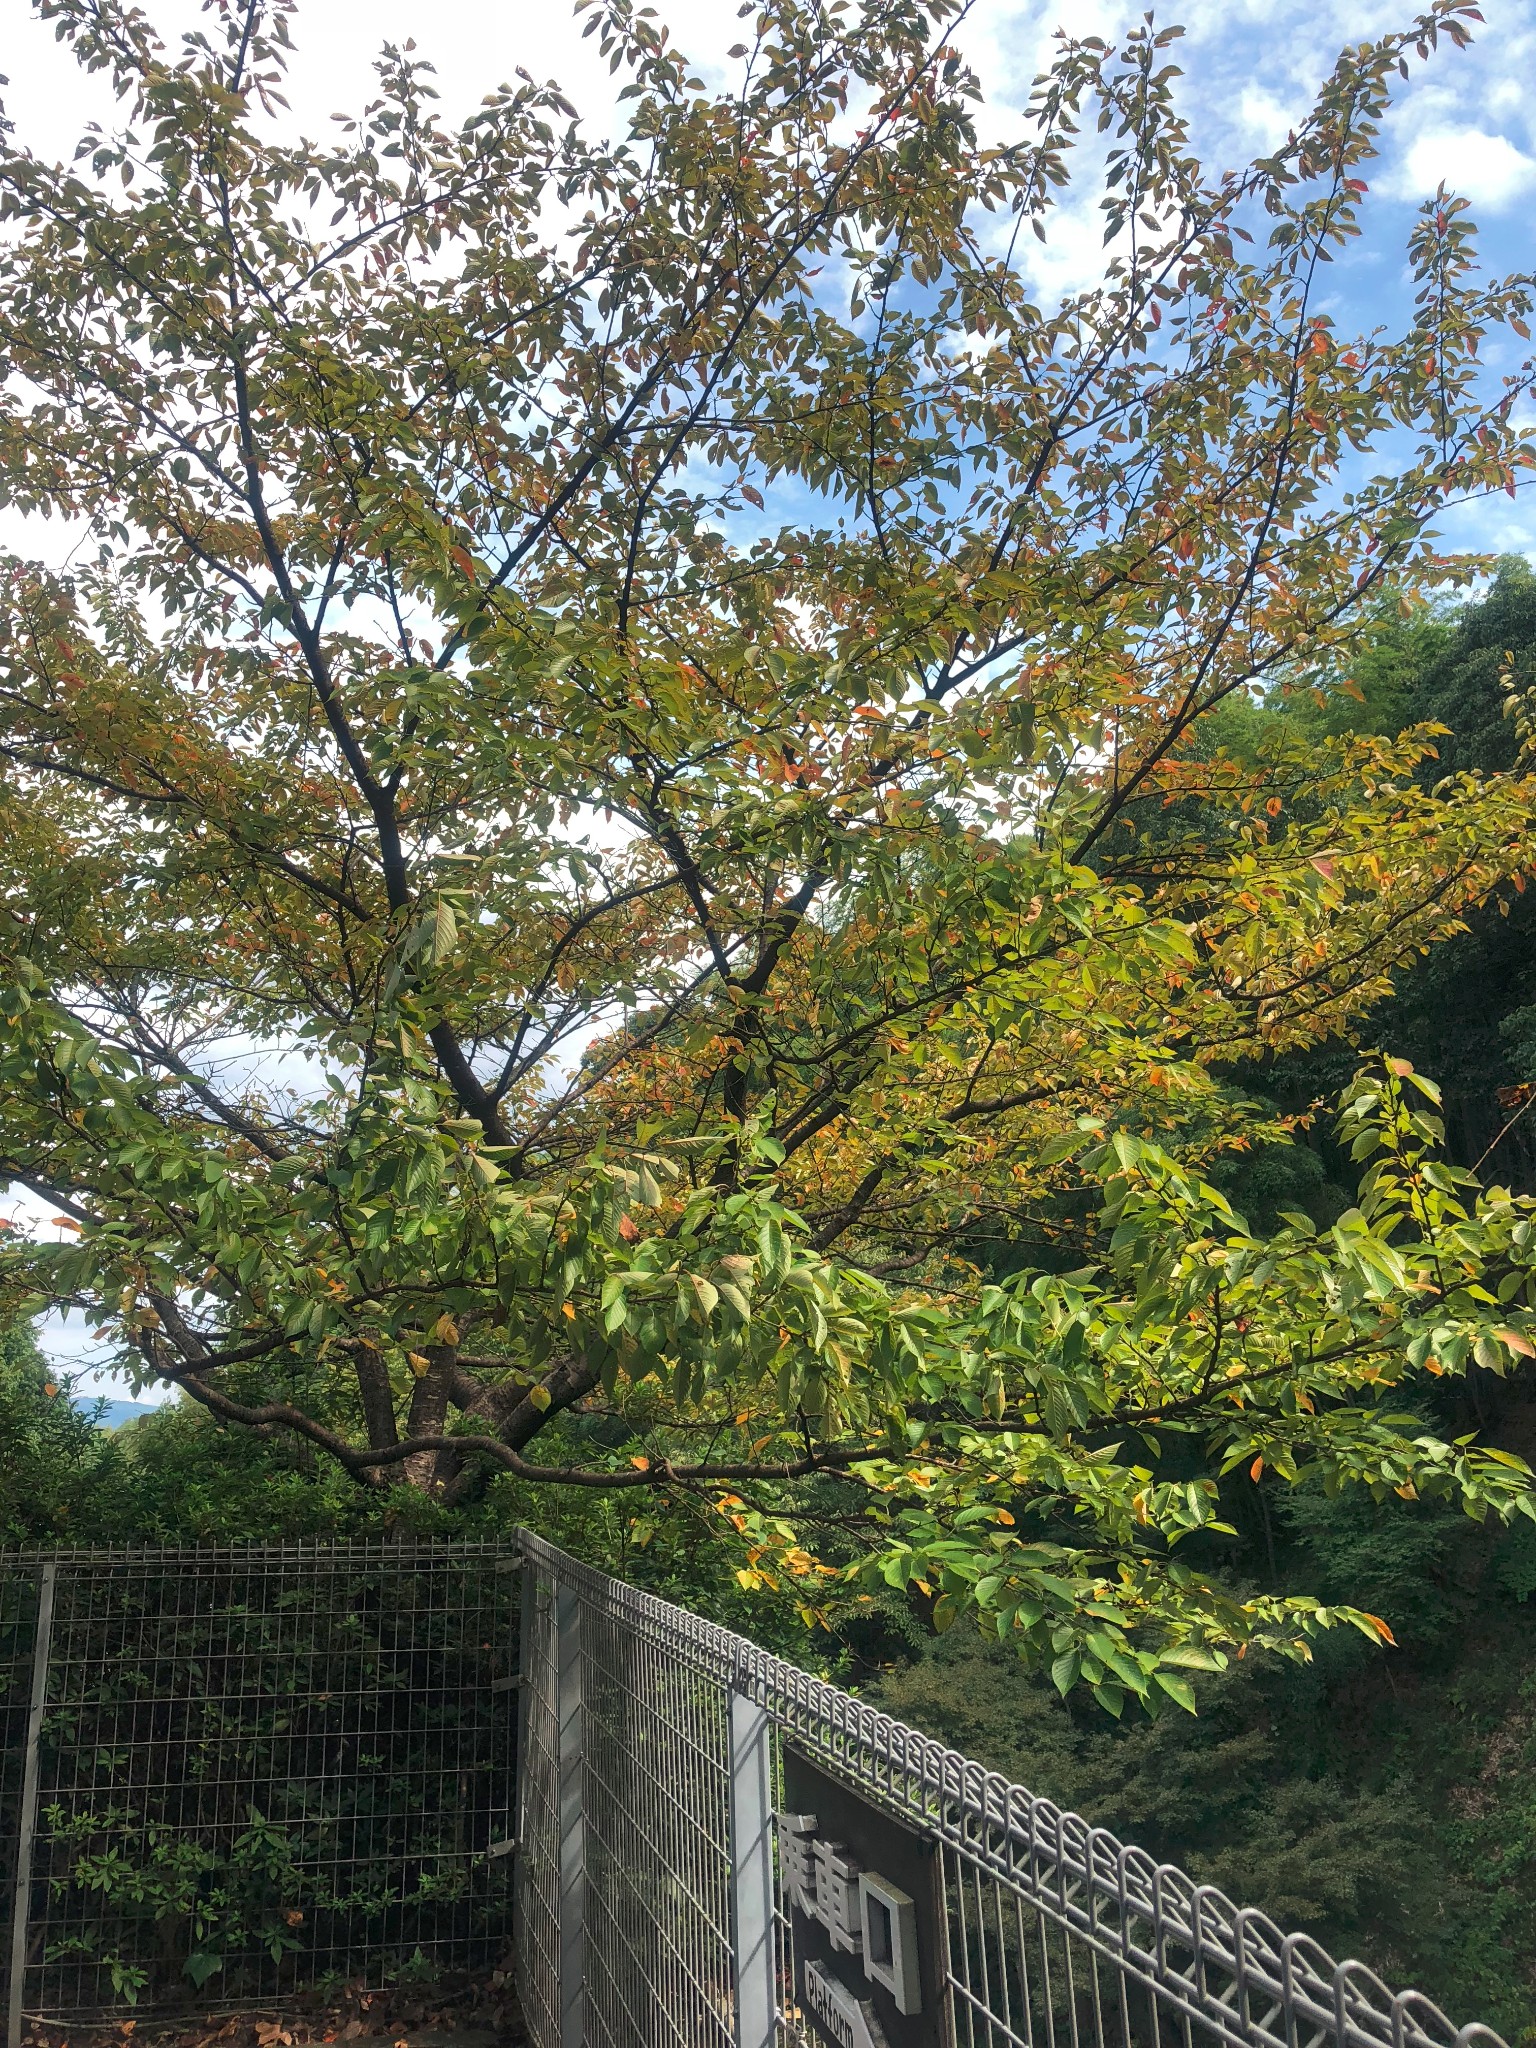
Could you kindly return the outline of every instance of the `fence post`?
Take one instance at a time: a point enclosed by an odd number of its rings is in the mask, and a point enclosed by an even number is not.
[[[527,1816],[531,1778],[529,1736],[530,1721],[539,1674],[535,1659],[539,1578],[533,1562],[524,1552],[521,1566],[512,1825],[516,1859],[512,1901],[514,1953],[521,1953],[527,1909],[528,1861],[528,1835]]]
[[[557,1583],[554,1592],[553,1680],[556,1728],[559,1910],[558,1928],[560,2048],[585,2048],[586,1902],[586,1861],[583,1768],[584,1718],[581,1649],[581,1601],[577,1590]]]
[[[730,1802],[731,1926],[735,1988],[735,2048],[773,2048],[776,2037],[775,1944],[769,1723],[765,1709],[734,1687],[730,1694]]]
[[[41,1565],[33,1653],[31,1693],[19,1814],[12,1924],[7,2039],[8,2048],[20,2048],[21,2042],[33,1851],[40,1776],[40,1734],[45,1708],[57,1565],[51,1560]]]

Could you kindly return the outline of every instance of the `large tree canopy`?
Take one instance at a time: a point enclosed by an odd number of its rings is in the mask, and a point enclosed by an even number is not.
[[[983,145],[948,0],[777,0],[747,11],[728,86],[710,90],[630,0],[593,6],[589,26],[625,80],[617,141],[584,130],[557,90],[521,78],[450,129],[414,55],[385,51],[377,100],[324,145],[285,139],[286,8],[231,0],[173,56],[121,0],[40,0],[83,66],[111,79],[124,123],[55,168],[15,141],[0,158],[0,502],[79,522],[70,570],[6,561],[0,651],[0,1168],[74,1220],[70,1244],[13,1243],[2,1271],[12,1301],[82,1304],[155,1375],[230,1422],[298,1431],[371,1487],[408,1482],[452,1502],[496,1467],[577,1487],[705,1487],[779,1568],[814,1576],[792,1483],[863,1488],[874,1568],[986,1614],[1112,1704],[1252,1638],[1296,1647],[1319,1616],[1306,1601],[1226,1602],[1171,1553],[1215,1514],[1215,1472],[1239,1462],[1516,1507],[1524,1469],[1395,1416],[1404,1379],[1530,1352],[1531,1215],[1434,1164],[1430,1112],[1390,1064],[1360,1083],[1345,1113],[1368,1183],[1339,1229],[1256,1240],[1201,1175],[1248,1127],[1210,1067],[1334,1033],[1527,858],[1528,781],[1419,774],[1434,737],[1275,739],[1256,766],[1197,743],[1203,719],[1236,693],[1343,662],[1371,605],[1453,575],[1428,526],[1448,500],[1516,486],[1528,372],[1480,366],[1530,309],[1528,284],[1481,277],[1463,203],[1441,192],[1410,237],[1415,296],[1401,332],[1339,333],[1321,287],[1351,243],[1392,81],[1473,13],[1457,0],[1341,57],[1310,117],[1272,158],[1212,180],[1190,152],[1165,31],[1065,42],[1011,141]],[[1073,1189],[1107,1205],[1099,1267],[985,1285],[963,1251]],[[1075,179],[1103,187],[1104,280],[1056,305],[1037,303],[1026,253]],[[1158,1478],[1160,1449],[1197,1445],[1196,1477]]]

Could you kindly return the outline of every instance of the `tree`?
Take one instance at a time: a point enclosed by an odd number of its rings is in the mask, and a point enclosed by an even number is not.
[[[121,1505],[126,1476],[120,1451],[110,1434],[98,1428],[94,1404],[72,1400],[72,1389],[42,1357],[31,1329],[22,1323],[0,1327],[0,1541],[7,1546],[90,1539]]]
[[[1258,1246],[1200,1176],[1245,1120],[1208,1076],[1212,1059],[1326,1035],[1522,862],[1531,790],[1515,776],[1419,785],[1424,737],[1280,746],[1256,766],[1191,753],[1192,734],[1224,701],[1352,642],[1363,606],[1459,574],[1428,525],[1449,498],[1508,487],[1527,459],[1511,414],[1530,372],[1490,378],[1478,356],[1530,311],[1527,284],[1481,281],[1463,203],[1442,192],[1412,233],[1416,302],[1402,334],[1349,339],[1319,307],[1319,277],[1356,233],[1366,167],[1398,68],[1466,30],[1459,0],[1341,58],[1309,119],[1272,158],[1213,182],[1190,154],[1165,31],[1064,42],[1014,141],[984,147],[947,0],[774,1],[749,17],[729,88],[712,93],[629,0],[589,10],[629,110],[617,142],[588,137],[558,92],[523,78],[449,130],[414,54],[385,51],[377,101],[324,145],[283,139],[284,7],[236,0],[171,58],[120,0],[41,0],[84,67],[109,74],[126,122],[59,169],[14,146],[0,164],[0,332],[17,375],[0,402],[4,501],[87,523],[71,572],[6,567],[2,1161],[77,1225],[77,1243],[12,1249],[13,1295],[83,1304],[156,1375],[227,1421],[296,1431],[359,1478],[462,1499],[494,1466],[572,1487],[704,1487],[780,1567],[816,1579],[789,1488],[847,1474],[884,1571],[982,1606],[1109,1701],[1256,1634],[1295,1645],[1313,1610],[1224,1604],[1167,1552],[1212,1513],[1213,1481],[1157,1485],[1122,1442],[1195,1432],[1216,1464],[1233,1455],[1462,1492],[1478,1512],[1526,1498],[1513,1467],[1392,1428],[1373,1389],[1408,1371],[1529,1340],[1388,1235],[1525,1287],[1524,1212],[1438,1179],[1391,1073],[1353,1102],[1394,1169],[1344,1238]],[[1082,1175],[1107,1182],[1120,1269],[984,1291],[954,1249],[966,1230]],[[1047,309],[1033,302],[1020,238],[1046,234],[1083,125],[1103,135],[1104,283]],[[1200,791],[1225,832],[1141,850],[1137,807]],[[1156,1140],[1203,1118],[1205,1140],[1175,1161]],[[1371,477],[1361,459],[1390,437],[1397,466]]]
[[[1514,888],[1467,912],[1464,930],[1397,973],[1390,994],[1330,1043],[1301,1046],[1238,1071],[1236,1079],[1288,1114],[1334,1099],[1351,1077],[1362,1041],[1386,1044],[1437,1079],[1443,1092],[1447,1150],[1454,1161],[1529,1192],[1533,1185],[1530,1095],[1536,1080],[1536,940],[1531,895],[1517,875]],[[1435,726],[1434,753],[1418,770],[1426,784],[1462,769],[1495,774],[1515,768],[1536,639],[1536,577],[1523,557],[1504,557],[1486,589],[1462,607],[1428,606],[1404,619],[1385,609],[1368,642],[1349,662],[1350,690],[1314,688],[1302,677],[1210,720],[1230,749],[1254,759],[1278,721],[1312,732],[1372,732],[1396,735],[1418,726]],[[1316,1196],[1344,1203],[1348,1169],[1315,1123],[1309,1149],[1272,1147],[1222,1178],[1250,1207],[1260,1179],[1299,1193],[1310,1178]]]

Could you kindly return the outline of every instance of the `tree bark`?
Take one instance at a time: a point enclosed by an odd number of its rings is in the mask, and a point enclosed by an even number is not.
[[[370,1345],[362,1344],[354,1353],[354,1363],[368,1442],[372,1449],[392,1449],[399,1441],[392,1394],[386,1367],[378,1351]]]
[[[456,1370],[457,1348],[452,1346],[427,1346],[428,1367],[415,1384],[407,1425],[407,1437],[437,1435],[443,1431]],[[436,1498],[459,1467],[458,1457],[446,1450],[416,1452],[404,1460],[402,1468],[409,1485]]]

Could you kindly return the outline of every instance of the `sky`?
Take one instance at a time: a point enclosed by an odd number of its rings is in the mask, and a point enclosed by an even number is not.
[[[311,137],[326,133],[333,111],[355,109],[371,92],[371,64],[382,42],[414,40],[435,67],[445,116],[460,118],[519,65],[537,78],[555,78],[594,126],[612,122],[616,80],[564,0],[437,0],[429,10],[410,0],[301,0],[293,30],[298,53],[287,90],[293,125]],[[1414,72],[1392,121],[1375,191],[1400,213],[1444,178],[1474,202],[1495,264],[1527,267],[1525,222],[1536,187],[1536,95],[1528,89],[1536,47],[1536,0],[1486,0],[1487,17],[1466,54],[1448,48]],[[1274,146],[1301,116],[1341,46],[1411,21],[1414,8],[1384,0],[1186,0],[1157,9],[1159,25],[1182,23],[1187,35],[1178,49],[1195,138],[1207,160],[1226,168]],[[1000,137],[1010,131],[1060,28],[1117,40],[1145,11],[1139,0],[975,0],[954,37],[972,60],[987,91],[987,125]],[[4,97],[21,139],[49,155],[68,156],[86,117],[110,118],[105,83],[82,77],[25,0],[0,0],[0,61],[10,81]],[[655,9],[707,82],[725,75],[727,49],[741,34],[734,0],[655,0]],[[1075,284],[1093,271],[1099,239],[1091,219],[1069,215],[1038,260],[1041,283]],[[146,10],[169,45],[199,17],[198,0],[146,0]]]
[[[1536,0],[1488,0],[1470,51],[1445,47],[1403,85],[1372,174],[1367,234],[1334,273],[1330,310],[1341,325],[1366,328],[1407,299],[1402,249],[1416,205],[1443,181],[1471,201],[1492,271],[1536,271]],[[411,0],[302,0],[292,28],[297,52],[287,87],[292,128],[314,138],[328,133],[332,113],[356,111],[372,94],[371,64],[382,43],[412,39],[436,68],[444,117],[456,121],[518,68],[558,82],[593,129],[612,129],[618,83],[564,0]],[[1380,0],[1186,0],[1157,9],[1158,25],[1183,24],[1187,35],[1171,54],[1186,73],[1181,88],[1195,146],[1213,171],[1236,166],[1276,146],[1304,113],[1341,47],[1410,22],[1414,9]],[[954,39],[973,62],[987,92],[982,131],[996,141],[1012,134],[1058,28],[1115,41],[1142,17],[1146,0],[975,0]],[[104,81],[83,76],[25,0],[0,0],[0,65],[8,78],[2,94],[19,140],[51,158],[68,158],[86,120],[113,121]],[[1096,190],[1057,213],[1046,245],[1028,247],[1034,286],[1043,296],[1080,287],[1098,275],[1101,242]],[[741,33],[733,0],[655,0],[656,10],[706,82],[724,77],[729,47]],[[1441,522],[1449,544],[1536,555],[1536,507],[1501,497]],[[101,1351],[76,1320],[44,1327],[45,1346],[63,1368],[84,1371],[87,1391],[127,1391],[93,1366]],[[196,0],[142,0],[169,46],[200,16]],[[0,512],[0,538],[7,546],[52,556],[63,536],[28,533]],[[49,1213],[28,1197],[0,1195],[0,1218],[39,1220]]]

